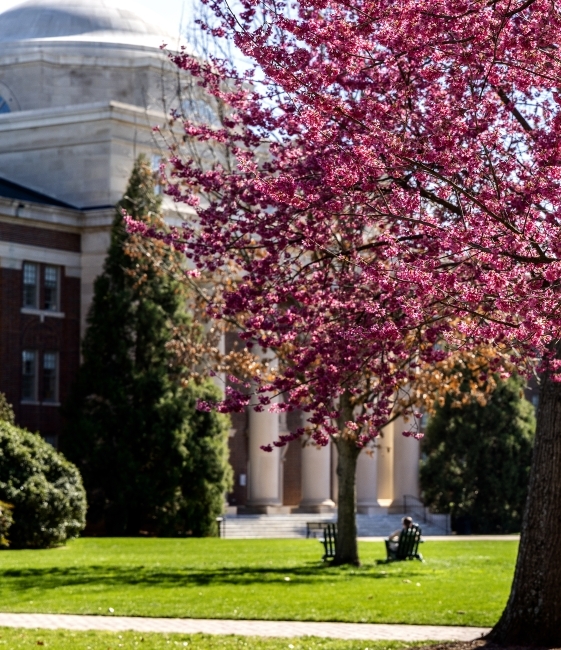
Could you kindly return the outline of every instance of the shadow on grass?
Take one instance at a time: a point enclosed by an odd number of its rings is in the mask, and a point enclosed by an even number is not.
[[[249,566],[243,567],[214,567],[207,570],[191,570],[187,567],[183,569],[169,570],[140,566],[113,566],[63,567],[12,569],[0,571],[0,579],[3,586],[12,590],[21,591],[39,587],[43,590],[49,590],[67,586],[88,585],[125,585],[149,587],[153,586],[174,588],[202,586],[240,586],[285,584],[289,586],[305,584],[311,586],[333,581],[385,579],[403,579],[405,572],[392,573],[382,570],[376,566],[359,568],[335,567],[320,563],[311,562],[301,566],[280,567],[270,568]],[[412,577],[420,574],[408,563],[406,575]]]

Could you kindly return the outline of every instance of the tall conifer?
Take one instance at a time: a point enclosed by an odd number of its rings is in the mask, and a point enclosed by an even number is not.
[[[124,197],[117,205],[111,233],[111,243],[102,273],[95,281],[93,299],[83,343],[83,362],[75,389],[66,409],[68,425],[61,441],[63,451],[80,467],[88,495],[90,523],[105,533],[113,535],[135,535],[144,531],[164,535],[185,534],[206,535],[215,532],[215,517],[221,513],[224,491],[228,488],[231,474],[227,450],[228,418],[220,414],[196,412],[196,399],[216,398],[217,389],[209,382],[198,385],[183,385],[175,372],[169,345],[176,327],[189,327],[184,285],[173,276],[179,269],[180,258],[159,243],[126,233],[122,211],[151,225],[161,226],[161,198],[155,192],[155,181],[147,159],[142,156],[136,162]]]

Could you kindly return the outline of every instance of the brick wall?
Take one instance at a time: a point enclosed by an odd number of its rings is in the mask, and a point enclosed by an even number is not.
[[[80,243],[81,239],[80,234],[26,226],[17,224],[0,222],[0,241],[24,244],[27,245],[61,250],[73,252],[80,252],[81,248]]]
[[[80,278],[65,276],[64,267],[60,269],[60,311],[64,313],[64,318],[55,318],[47,314],[42,318],[38,315],[22,314],[23,285],[22,270],[0,268],[0,392],[4,392],[14,408],[17,424],[50,437],[55,437],[59,434],[62,424],[60,408],[55,405],[22,403],[22,353],[23,349],[38,350],[40,361],[43,351],[57,351],[59,359],[59,401],[64,404],[79,367],[80,353]],[[80,250],[74,234],[0,223],[0,240],[22,243],[61,250]],[[37,375],[41,380],[40,364]]]

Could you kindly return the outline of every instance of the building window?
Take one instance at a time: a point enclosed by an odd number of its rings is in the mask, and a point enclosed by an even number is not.
[[[35,351],[24,350],[22,354],[22,401],[37,401],[37,352]]]
[[[42,401],[47,402],[58,402],[58,354],[55,352],[45,352],[43,356],[42,398]]]
[[[52,265],[45,265],[28,262],[23,263],[23,308],[48,312],[53,312],[53,315],[58,313],[60,309],[61,298],[60,293],[61,279],[61,271],[60,267]]]
[[[58,311],[59,307],[59,271],[58,267],[52,266],[45,266],[44,271],[44,309],[51,311]]]
[[[0,114],[4,113],[8,113],[11,112],[10,107],[7,101],[4,97],[0,96]]]
[[[37,264],[29,263],[23,263],[23,306],[27,308],[37,308],[38,304],[38,280],[39,270]]]

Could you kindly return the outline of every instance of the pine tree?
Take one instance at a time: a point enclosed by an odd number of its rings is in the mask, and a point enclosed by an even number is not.
[[[519,532],[527,493],[535,425],[533,407],[523,396],[523,381],[518,377],[512,377],[507,381],[497,380],[497,386],[484,406],[474,399],[462,405],[449,394],[442,406],[438,406],[427,427],[423,448],[426,455],[421,467],[421,485],[424,502],[437,512],[450,513],[454,519],[465,518],[471,523],[472,533],[500,533]],[[467,379],[463,388],[470,390]]]
[[[217,399],[217,389],[209,382],[196,386],[182,383],[175,371],[169,344],[175,328],[189,328],[184,284],[177,281],[170,269],[177,271],[181,259],[159,243],[126,233],[122,211],[151,225],[161,226],[161,198],[156,194],[153,174],[145,157],[140,157],[135,164],[125,196],[117,205],[111,235],[111,243],[102,273],[96,280],[83,346],[83,361],[73,394],[65,409],[68,423],[61,442],[63,450],[81,469],[88,496],[90,524],[110,535],[135,535],[145,531],[163,535],[187,534],[206,535],[215,532],[215,517],[221,513],[224,493],[229,486],[231,472],[227,456],[228,419],[221,414],[196,412],[196,398]]]

